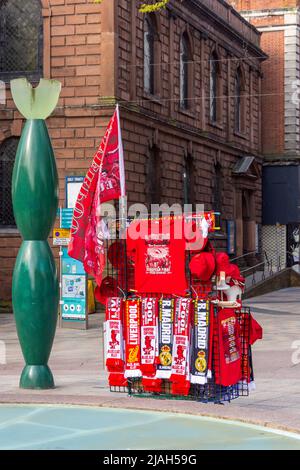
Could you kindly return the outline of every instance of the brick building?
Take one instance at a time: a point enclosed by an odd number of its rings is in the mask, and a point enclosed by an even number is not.
[[[264,158],[263,175],[263,248],[267,251],[269,256],[279,257],[289,264],[298,263],[300,254],[299,237],[300,211],[300,82],[300,66],[299,62],[300,46],[300,0],[295,0],[242,0],[229,2],[240,11],[244,18],[257,27],[262,34],[261,43],[263,50],[268,54],[269,58],[262,66],[263,73],[262,88],[262,150]]]
[[[266,57],[260,47],[260,33],[223,0],[207,0],[171,1],[169,7],[156,15],[145,16],[138,11],[138,2],[126,0],[104,0],[101,6],[89,0],[0,0],[0,79],[7,83],[7,106],[0,105],[0,290],[0,300],[10,299],[10,278],[20,241],[13,219],[10,200],[10,176],[15,152],[23,122],[10,97],[9,78],[26,75],[34,83],[42,76],[61,80],[63,87],[58,107],[47,123],[55,150],[60,180],[60,198],[63,206],[65,197],[65,177],[69,175],[84,175],[116,103],[120,102],[121,122],[124,143],[126,180],[129,202],[150,202],[183,203],[184,197],[190,202],[205,203],[205,210],[221,210],[223,222],[218,244],[226,246],[226,220],[234,220],[236,228],[236,254],[255,250],[257,224],[261,223],[261,122],[260,107],[261,63]]]

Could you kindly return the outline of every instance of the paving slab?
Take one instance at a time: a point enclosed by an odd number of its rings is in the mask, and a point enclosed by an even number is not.
[[[207,404],[185,401],[130,397],[125,394],[111,393],[107,386],[106,373],[103,366],[103,350],[102,315],[91,315],[90,320],[91,329],[84,331],[58,328],[49,364],[55,377],[56,388],[48,391],[31,391],[18,389],[18,382],[24,363],[17,337],[13,315],[0,314],[0,341],[5,341],[8,363],[0,365],[0,403],[57,404],[67,404],[142,410],[153,410],[232,419],[300,433],[300,314],[299,310],[300,300],[300,289],[292,288],[250,299],[246,302],[255,312],[254,316],[264,328],[264,340],[256,343],[253,349],[256,390],[251,392],[249,397],[242,397],[226,405]]]

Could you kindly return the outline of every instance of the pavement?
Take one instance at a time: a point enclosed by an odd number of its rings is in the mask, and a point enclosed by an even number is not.
[[[165,411],[236,420],[300,433],[300,288],[289,288],[247,300],[245,304],[250,305],[255,317],[264,329],[264,339],[254,344],[253,353],[256,388],[248,397],[242,397],[226,405],[197,403],[197,402],[132,397],[119,393],[111,393],[107,386],[106,373],[103,366],[102,329],[103,315],[90,315],[90,329],[84,331],[58,328],[49,364],[55,377],[56,388],[48,391],[32,391],[18,389],[18,382],[24,363],[17,337],[13,316],[0,314],[0,346],[5,343],[7,360],[5,365],[0,363],[0,403],[8,404],[17,403],[40,404],[67,404],[129,409]]]

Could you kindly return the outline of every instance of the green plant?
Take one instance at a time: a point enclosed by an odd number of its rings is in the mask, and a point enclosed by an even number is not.
[[[140,6],[140,11],[143,13],[150,13],[158,11],[166,7],[170,0],[153,1],[149,0],[151,1],[143,3]],[[94,3],[98,4],[102,3],[103,0],[94,0]]]

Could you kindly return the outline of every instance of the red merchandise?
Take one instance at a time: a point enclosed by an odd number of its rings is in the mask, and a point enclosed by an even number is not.
[[[227,269],[229,269],[230,262],[228,254],[224,252],[220,252],[216,254],[216,271],[219,276],[219,274],[221,271],[225,271],[225,273]]]
[[[108,298],[111,297],[116,297],[118,294],[118,288],[116,280],[112,277],[108,276],[102,280],[100,287],[96,286],[94,294],[97,301],[105,305]]]
[[[170,380],[174,383],[178,383],[185,384],[186,378],[187,361],[189,354],[189,346],[191,322],[191,308],[192,300],[188,298],[176,298],[175,309],[174,336],[173,341],[172,367]]]
[[[107,300],[106,307],[106,320],[104,326],[104,331],[106,350],[106,367],[109,373],[109,386],[125,386],[127,382],[124,376],[123,328],[122,324],[123,320],[123,301],[119,298],[111,298]]]
[[[126,353],[125,366],[125,378],[134,377],[141,377],[140,362],[141,353],[140,348],[141,339],[140,332],[140,305],[141,301],[138,299],[130,299],[125,302],[125,349]]]
[[[82,261],[86,272],[94,276],[97,284],[100,285],[105,264],[104,244],[106,227],[102,218],[100,207],[102,203],[125,195],[124,168],[123,153],[118,106],[110,122],[89,170],[81,187],[74,209],[68,253],[71,257]]]
[[[182,238],[176,238],[176,224],[174,218],[169,218],[165,220],[145,220],[137,221],[131,224],[127,231],[127,248],[129,258],[134,259],[135,271],[135,290],[140,293],[153,292],[182,295],[186,293],[187,287],[185,272],[185,240]]]
[[[218,312],[218,334],[219,352],[218,356],[219,362],[219,372],[216,371],[216,383],[226,386],[234,385],[240,380],[242,375],[241,364],[241,356],[240,331],[239,322],[234,309],[220,309]]]
[[[193,256],[190,262],[189,267],[192,274],[198,279],[202,281],[209,281],[214,272],[215,268],[215,259],[213,254],[208,252],[203,252]]]
[[[263,337],[263,329],[259,323],[254,319],[252,315],[250,315],[250,345],[252,345],[258,340],[262,339]]]

